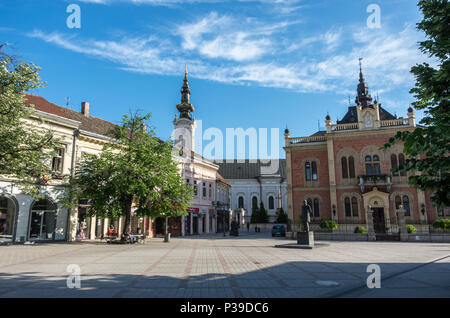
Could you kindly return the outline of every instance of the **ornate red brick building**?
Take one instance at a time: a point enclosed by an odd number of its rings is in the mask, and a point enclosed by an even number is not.
[[[412,130],[416,127],[414,110],[410,107],[406,118],[394,116],[385,109],[375,99],[373,103],[361,70],[355,106],[350,106],[342,120],[333,123],[329,115],[326,116],[326,131],[320,131],[308,137],[291,137],[288,128],[285,133],[286,169],[288,188],[288,206],[289,216],[295,228],[299,220],[304,199],[312,208],[313,216],[312,220],[317,222],[321,219],[331,219],[337,222],[341,231],[353,232],[356,226],[362,226],[369,230],[373,226],[376,235],[396,235],[398,231],[398,220],[396,212],[404,208],[406,224],[413,224],[419,232],[427,232],[429,224],[446,213],[433,206],[430,199],[431,193],[421,191],[408,185],[408,177],[407,173],[395,174],[391,173],[391,168],[396,167],[404,161],[403,146],[399,143],[387,151],[379,149],[398,131]]]

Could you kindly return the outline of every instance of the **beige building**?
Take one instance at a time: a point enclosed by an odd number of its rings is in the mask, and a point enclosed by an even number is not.
[[[1,224],[0,241],[19,242],[31,241],[74,240],[104,238],[111,224],[119,234],[123,231],[123,217],[117,220],[103,219],[88,216],[87,212],[89,207],[88,202],[79,201],[78,207],[70,210],[62,206],[59,202],[64,192],[75,165],[85,153],[94,154],[101,152],[104,143],[111,140],[107,135],[109,130],[116,126],[112,123],[89,115],[89,102],[82,103],[80,112],[51,103],[39,96],[26,94],[26,103],[35,105],[35,110],[29,121],[31,125],[47,130],[52,129],[57,137],[61,137],[62,143],[57,150],[57,154],[49,165],[51,169],[50,173],[38,182],[37,186],[45,198],[40,200],[34,200],[31,196],[25,195],[11,183],[11,179],[6,176],[0,177],[0,220]],[[151,222],[149,218],[133,219],[132,224],[133,230],[151,235]],[[39,118],[44,119],[44,123],[38,122]]]

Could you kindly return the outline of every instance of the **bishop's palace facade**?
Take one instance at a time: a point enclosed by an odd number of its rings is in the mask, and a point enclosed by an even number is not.
[[[428,233],[433,222],[437,219],[450,216],[450,209],[437,209],[430,200],[432,193],[422,191],[408,185],[408,177],[410,173],[392,173],[390,168],[396,168],[404,162],[403,145],[399,143],[385,151],[380,148],[399,131],[413,131],[417,126],[413,109],[409,108],[405,118],[392,115],[370,96],[362,71],[360,69],[360,77],[357,89],[356,105],[349,107],[343,119],[334,123],[328,114],[326,118],[326,131],[320,131],[308,137],[291,137],[289,129],[285,129],[285,140],[288,212],[294,228],[298,226],[305,200],[312,209],[313,229],[318,229],[318,222],[322,219],[334,220],[338,225],[337,232],[354,233],[355,228],[359,226],[372,231],[373,239],[389,239],[398,236],[399,223],[398,212],[404,213],[403,223],[414,225],[418,233]]]

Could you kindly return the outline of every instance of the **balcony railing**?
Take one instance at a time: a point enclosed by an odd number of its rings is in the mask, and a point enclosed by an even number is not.
[[[331,131],[336,131],[351,130],[355,130],[359,128],[359,127],[358,123],[349,123],[345,124],[337,124],[331,125]]]
[[[380,121],[380,126],[383,127],[400,126],[408,126],[409,124],[409,119],[407,118],[399,118],[401,119],[388,120],[384,120]]]
[[[387,187],[387,191],[390,192],[390,190],[392,183],[391,179],[391,175],[381,174],[377,175],[359,175],[358,177],[360,181],[359,184],[360,188],[361,186],[361,191],[364,192],[365,187],[368,186],[385,186]]]
[[[308,137],[300,137],[290,138],[289,141],[290,144],[299,144],[317,142],[324,142],[326,141],[326,137],[324,136],[310,136]]]

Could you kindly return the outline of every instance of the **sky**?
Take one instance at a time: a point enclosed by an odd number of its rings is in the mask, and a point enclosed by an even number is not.
[[[0,2],[0,40],[7,43],[7,52],[33,62],[42,68],[40,74],[47,86],[31,92],[64,107],[69,96],[69,107],[79,111],[82,100],[90,102],[90,114],[119,124],[123,114],[138,110],[152,115],[152,124],[161,138],[170,139],[186,63],[188,68],[192,102],[195,108],[194,117],[200,121],[203,133],[209,128],[218,128],[226,137],[226,128],[266,128],[270,134],[271,128],[279,128],[279,135],[268,138],[279,141],[276,157],[285,158],[283,130],[288,126],[292,136],[308,136],[323,128],[326,114],[330,114],[333,122],[342,118],[350,104],[354,106],[359,70],[358,58],[362,57],[362,69],[372,95],[391,113],[406,117],[407,108],[414,99],[409,91],[414,85],[414,77],[409,73],[411,67],[428,59],[418,50],[418,41],[423,40],[423,34],[415,29],[422,16],[413,0],[184,0],[17,0]],[[69,28],[67,21],[73,12],[67,9],[72,3],[80,7],[80,28]],[[373,3],[379,8],[379,20],[374,20]],[[197,144],[203,134],[197,131]],[[416,112],[418,119],[424,114]],[[204,140],[203,147],[209,142]]]

